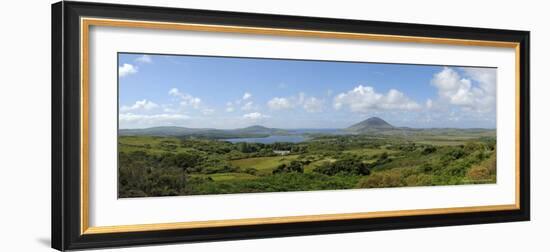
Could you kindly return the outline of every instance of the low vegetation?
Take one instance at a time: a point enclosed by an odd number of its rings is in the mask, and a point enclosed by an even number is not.
[[[485,131],[479,134],[450,134],[426,133],[403,136],[395,135],[360,134],[338,135],[323,135],[313,136],[307,141],[299,143],[234,143],[202,137],[119,136],[119,197],[133,197],[263,192],[299,191],[337,189],[448,185],[487,183],[496,183],[496,145],[494,133],[489,134]]]

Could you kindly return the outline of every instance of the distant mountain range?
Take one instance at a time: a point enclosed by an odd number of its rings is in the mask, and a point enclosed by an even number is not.
[[[259,125],[254,125],[248,127],[236,129],[191,128],[172,126],[167,126],[138,129],[119,129],[119,135],[160,136],[193,137],[199,137],[215,139],[246,138],[268,137],[274,135],[289,135],[312,134],[324,134],[320,129],[286,129],[270,128]],[[494,131],[494,129],[468,129],[446,128],[421,128],[395,127],[379,117],[372,117],[341,130],[332,130],[331,133],[344,134],[372,134],[395,135],[407,135],[420,132],[440,133],[469,132],[479,132]]]
[[[191,136],[222,139],[248,137],[266,137],[272,135],[286,135],[290,133],[282,129],[269,128],[258,125],[254,125],[245,128],[233,129],[227,129],[229,130],[222,129],[200,128],[191,128],[172,126],[165,126],[140,129],[123,129],[119,130],[119,135],[139,135],[162,136]]]

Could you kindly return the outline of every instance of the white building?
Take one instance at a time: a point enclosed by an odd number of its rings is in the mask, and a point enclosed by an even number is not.
[[[287,155],[291,152],[288,150],[274,150],[273,152],[280,155]]]

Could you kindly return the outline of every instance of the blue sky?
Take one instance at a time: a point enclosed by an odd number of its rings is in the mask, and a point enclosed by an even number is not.
[[[119,53],[119,128],[142,128],[158,126],[177,126],[199,128],[236,128],[259,124],[269,127],[286,128],[343,128],[372,116],[379,116],[395,126],[424,127],[495,128],[496,90],[496,69],[491,68],[449,67],[439,66],[322,61],[286,60],[194,56],[129,54]]]

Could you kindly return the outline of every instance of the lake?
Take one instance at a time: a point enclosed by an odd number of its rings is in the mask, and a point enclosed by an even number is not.
[[[234,143],[243,142],[254,143],[258,143],[269,144],[277,142],[288,142],[295,143],[302,142],[307,140],[307,138],[301,135],[271,135],[271,136],[259,138],[239,138],[227,139],[223,139],[221,140],[226,141]]]

